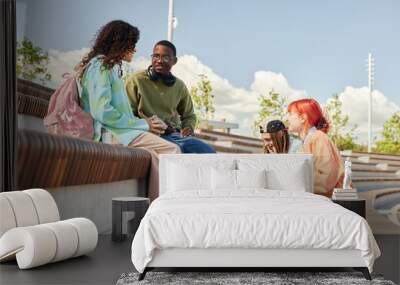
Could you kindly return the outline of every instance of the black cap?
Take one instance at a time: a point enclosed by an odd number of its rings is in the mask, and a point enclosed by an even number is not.
[[[267,123],[266,130],[267,133],[275,133],[282,130],[285,130],[286,128],[282,121],[278,120],[272,120]]]

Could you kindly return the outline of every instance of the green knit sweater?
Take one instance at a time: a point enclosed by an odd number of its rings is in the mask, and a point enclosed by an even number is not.
[[[196,119],[194,112],[192,100],[189,92],[183,81],[177,78],[175,84],[169,87],[164,84],[160,79],[156,81],[151,81],[148,76],[146,71],[141,71],[131,75],[126,82],[126,89],[131,105],[133,111],[136,116],[143,118],[149,117],[156,115],[166,123],[172,127],[180,129],[188,127],[194,130]]]

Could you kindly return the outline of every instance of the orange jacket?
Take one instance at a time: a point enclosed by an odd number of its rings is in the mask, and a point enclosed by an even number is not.
[[[341,187],[342,181],[343,183],[344,169],[343,162],[339,151],[335,145],[324,132],[317,130],[308,137],[299,151],[305,153],[309,153],[313,155],[314,173],[314,193],[330,197],[332,196],[333,189],[336,187]]]

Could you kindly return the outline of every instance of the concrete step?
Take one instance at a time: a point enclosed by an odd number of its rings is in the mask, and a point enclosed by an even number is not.
[[[232,141],[235,145],[242,146],[248,146],[256,148],[262,148],[263,144],[261,140],[261,139],[236,135],[213,131],[201,129],[197,131],[196,130],[196,135],[198,134],[200,135],[207,136],[214,139],[221,141]]]
[[[377,164],[371,164],[367,165],[363,164],[359,164],[353,163],[352,166],[352,170],[355,171],[373,172],[382,173],[390,173],[395,174],[398,170],[399,172],[400,168],[393,166],[389,166],[385,168],[378,167]]]
[[[378,160],[384,162],[388,162],[388,163],[392,162],[396,164],[396,163],[400,163],[400,153],[399,155],[391,154],[368,153],[362,152],[345,151],[341,151],[342,156],[348,156],[352,158],[367,157],[370,159]]]
[[[400,178],[380,177],[354,177],[353,180],[354,187],[360,189],[365,189],[362,191],[374,189],[395,188],[400,188]]]

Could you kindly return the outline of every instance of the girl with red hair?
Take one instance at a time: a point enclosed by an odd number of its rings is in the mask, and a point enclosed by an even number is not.
[[[327,135],[329,128],[329,124],[323,115],[320,105],[315,99],[301,99],[290,103],[288,107],[289,117],[288,116],[289,126],[289,132],[297,133],[303,142],[300,152],[305,153],[309,153],[313,155],[314,167],[314,193],[326,196],[331,197],[334,188],[339,187],[342,181],[343,171],[343,163],[338,149]]]

